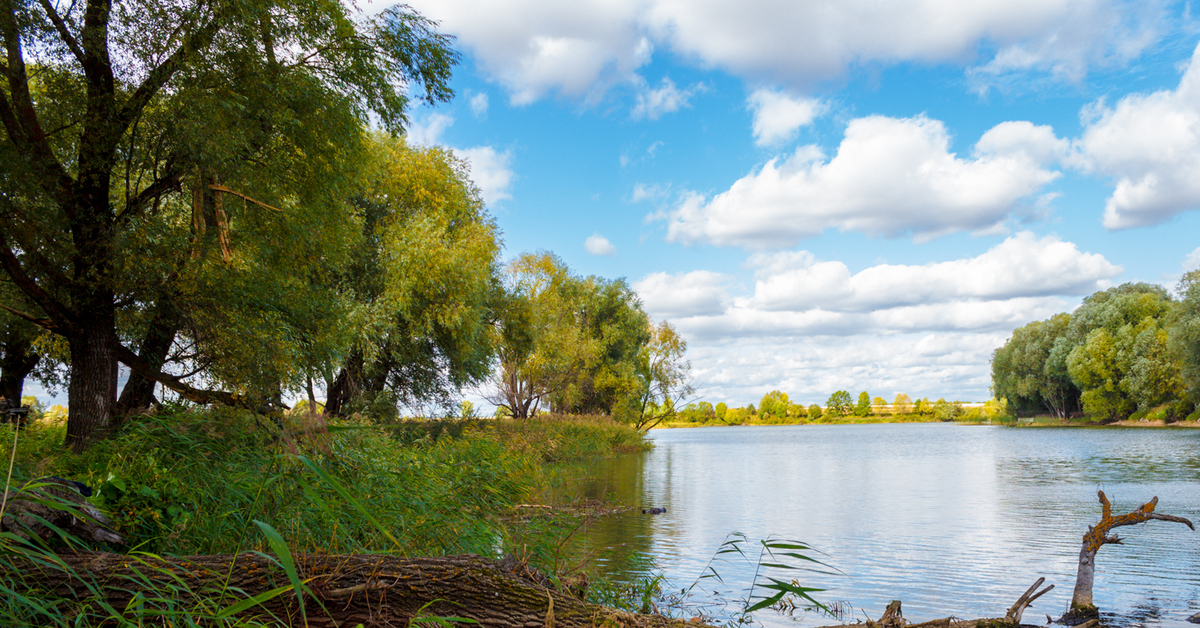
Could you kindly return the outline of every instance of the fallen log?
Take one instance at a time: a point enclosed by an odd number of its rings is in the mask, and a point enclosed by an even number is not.
[[[544,626],[552,628],[616,627],[665,628],[702,625],[655,615],[640,615],[589,603],[548,586],[516,561],[496,561],[472,555],[431,558],[404,558],[381,555],[341,555],[299,554],[293,556],[297,573],[305,589],[303,609],[292,589],[237,612],[237,616],[313,628],[408,626],[414,618],[429,617],[468,618],[486,627],[517,628]],[[15,580],[24,592],[35,591],[73,601],[79,605],[100,604],[112,609],[146,608],[145,597],[153,599],[168,590],[181,597],[175,608],[192,608],[191,601],[222,595],[218,608],[231,608],[241,600],[289,585],[289,578],[274,560],[256,553],[163,558],[102,553],[60,555],[58,565],[32,560],[10,559],[0,575]]]

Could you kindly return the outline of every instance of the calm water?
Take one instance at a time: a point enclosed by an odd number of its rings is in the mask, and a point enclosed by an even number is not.
[[[633,557],[648,556],[676,590],[693,582],[730,532],[739,531],[754,539],[771,536],[803,540],[825,553],[824,560],[844,575],[801,574],[801,584],[828,588],[817,599],[844,602],[856,612],[848,619],[878,618],[887,602],[899,598],[909,620],[999,616],[1040,575],[1057,586],[1026,611],[1025,623],[1044,623],[1046,613],[1058,617],[1069,605],[1082,533],[1101,516],[1096,490],[1105,490],[1117,512],[1128,512],[1157,494],[1159,511],[1200,521],[1200,430],[1010,428],[940,424],[894,425],[731,427],[654,431],[655,451],[592,465],[563,498],[607,496],[634,504],[667,507],[667,514],[655,516],[632,513],[602,519],[580,537],[581,544],[597,552],[599,566],[617,576],[638,569]],[[1156,521],[1116,530],[1127,544],[1104,546],[1098,555],[1095,600],[1111,623],[1123,626],[1193,627],[1184,618],[1200,610],[1200,534],[1175,523]],[[749,583],[754,567],[732,559],[715,565],[727,585],[703,581],[724,594]],[[792,619],[765,611],[757,618],[767,625],[826,624],[830,621],[802,613]]]

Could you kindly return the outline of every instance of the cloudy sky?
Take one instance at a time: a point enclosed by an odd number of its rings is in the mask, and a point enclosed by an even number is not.
[[[704,399],[744,405],[777,388],[803,403],[822,402],[836,389],[978,401],[990,397],[990,355],[1018,326],[1074,308],[1087,294],[1125,282],[1144,281],[1174,286],[1183,271],[1200,267],[1200,29],[1186,3],[1104,0],[805,0],[577,0],[409,0],[456,39],[464,58],[453,83],[458,95],[450,105],[415,110],[410,136],[414,142],[445,144],[467,159],[504,236],[506,259],[527,251],[552,250],[580,274],[627,278],[654,319],[669,319],[687,338],[696,387]],[[359,3],[363,11],[377,11],[384,3]]]

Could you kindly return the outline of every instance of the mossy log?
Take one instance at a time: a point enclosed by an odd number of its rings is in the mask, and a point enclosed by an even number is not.
[[[553,589],[513,560],[499,562],[472,555],[425,558],[403,558],[381,555],[341,555],[297,554],[294,558],[298,574],[308,590],[302,614],[296,595],[291,590],[246,610],[238,615],[311,628],[407,626],[416,615],[468,618],[484,626],[503,628],[553,628],[614,627],[664,628],[701,625],[657,616],[634,614],[586,602]],[[228,608],[240,600],[290,584],[287,575],[274,561],[257,554],[191,556],[169,559],[138,557],[106,553],[60,555],[61,566],[49,566],[31,561],[9,563],[18,573],[7,573],[27,588],[92,605],[98,593],[115,609],[126,608],[135,595],[157,597],[172,589],[182,608],[203,596],[224,595],[219,608]]]

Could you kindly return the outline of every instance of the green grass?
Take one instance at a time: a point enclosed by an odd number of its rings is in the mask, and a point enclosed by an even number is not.
[[[472,553],[495,557],[502,555],[513,508],[546,482],[553,464],[647,449],[650,445],[637,430],[602,417],[546,417],[528,420],[409,420],[382,426],[362,421],[330,421],[304,414],[286,416],[278,423],[235,410],[168,406],[155,415],[135,418],[119,433],[76,456],[61,447],[66,425],[55,415],[36,420],[16,434],[10,426],[0,426],[0,456],[13,462],[11,487],[50,474],[86,482],[97,491],[90,501],[108,513],[130,544],[125,548],[92,548],[169,556],[257,551],[274,557],[286,573],[290,552],[387,553],[412,556]],[[47,592],[18,593],[13,566],[25,559],[55,565],[54,552],[7,533],[0,538],[0,593],[15,602],[0,611],[0,624],[17,626],[170,623],[177,625],[248,626],[231,612],[255,603],[238,591],[153,591],[133,609],[113,609],[97,603],[66,602]],[[97,586],[65,571],[62,578],[88,588]],[[298,595],[303,591],[295,583],[270,595]],[[554,537],[542,538],[548,548],[558,542]],[[76,543],[67,537],[56,544]]]

